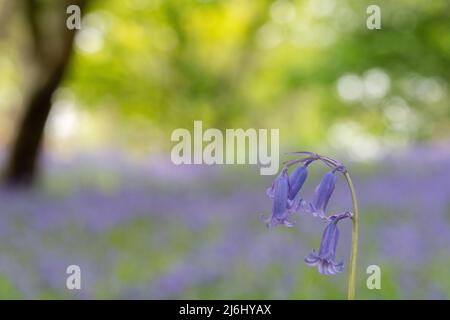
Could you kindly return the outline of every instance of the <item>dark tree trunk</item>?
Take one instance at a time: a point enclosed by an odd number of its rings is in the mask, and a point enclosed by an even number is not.
[[[41,84],[33,91],[29,100],[27,108],[19,125],[17,135],[12,148],[7,169],[5,178],[7,184],[18,185],[30,185],[34,180],[36,169],[36,163],[39,155],[39,151],[42,143],[45,125],[51,108],[51,98],[61,81],[66,68],[66,64],[59,64],[49,76],[48,80]]]
[[[35,181],[37,164],[44,136],[45,125],[51,109],[51,97],[60,84],[68,67],[72,53],[72,49],[75,30],[66,29],[65,21],[67,16],[66,7],[62,6],[57,7],[59,18],[59,26],[62,35],[53,40],[49,35],[43,34],[36,22],[39,20],[35,0],[26,0],[28,19],[34,42],[35,51],[39,65],[39,82],[31,92],[22,118],[17,129],[16,137],[13,143],[7,165],[5,177],[5,182],[9,185],[29,186]],[[77,4],[83,9],[86,0],[69,1],[66,3]],[[50,43],[55,41],[59,43]]]

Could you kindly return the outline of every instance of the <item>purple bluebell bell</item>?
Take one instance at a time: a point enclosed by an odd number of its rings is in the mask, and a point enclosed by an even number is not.
[[[314,216],[318,216],[322,218],[326,218],[326,208],[333,192],[335,188],[336,180],[337,179],[334,171],[330,171],[325,174],[315,192],[313,200],[310,204],[310,209]]]
[[[290,186],[288,198],[290,200],[294,200],[300,190],[305,182],[308,176],[307,165],[303,165],[295,168],[289,177],[289,182]]]
[[[290,187],[289,184],[289,177],[287,171],[288,170],[285,166],[280,174],[273,183],[271,188],[269,188],[267,192],[269,197],[273,198],[273,204],[272,213],[270,217],[264,221],[268,227],[269,227],[281,224],[291,227],[293,224],[287,220],[290,214],[290,209],[292,208],[293,202],[288,199]]]
[[[295,168],[289,177],[289,191],[288,198],[291,202],[292,203],[295,198],[302,187],[307,178],[308,174],[307,169],[307,165],[303,165]],[[272,199],[274,198],[274,181],[271,186],[266,190],[266,194]]]
[[[344,265],[342,260],[338,263],[335,262],[336,254],[336,250],[338,242],[339,236],[339,231],[337,225],[338,221],[351,216],[351,213],[347,212],[337,215],[331,217],[331,221],[327,226],[324,231],[321,242],[318,255],[313,248],[309,255],[304,258],[305,263],[310,266],[317,266],[320,273],[327,275],[341,273],[343,270]]]

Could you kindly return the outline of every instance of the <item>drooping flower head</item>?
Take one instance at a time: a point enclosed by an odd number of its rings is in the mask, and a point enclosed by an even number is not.
[[[266,193],[273,202],[272,213],[270,217],[264,221],[268,227],[280,224],[291,226],[294,225],[288,221],[288,217],[293,213],[299,211],[303,211],[325,220],[327,224],[323,233],[318,253],[313,249],[303,260],[310,266],[317,266],[320,273],[325,274],[337,274],[342,272],[344,267],[343,259],[336,263],[336,252],[339,236],[338,222],[343,219],[353,217],[352,213],[348,211],[327,216],[327,207],[330,199],[334,191],[337,179],[336,172],[343,174],[347,181],[352,197],[352,201],[355,212],[354,221],[353,236],[357,238],[357,224],[358,218],[356,199],[353,186],[346,168],[343,164],[336,160],[326,156],[315,153],[305,151],[289,152],[289,154],[301,154],[302,158],[292,159],[284,162],[284,167],[281,173],[267,190]],[[298,195],[306,180],[308,175],[308,165],[314,162],[320,162],[332,169],[325,174],[316,189],[312,201],[308,202],[298,196]],[[354,266],[354,262],[356,258],[356,251],[355,240],[352,244],[351,266]],[[354,268],[350,268],[350,277],[354,284],[355,275]],[[354,286],[349,288],[349,298],[353,298]],[[296,166],[288,176],[288,167]]]
[[[336,250],[339,238],[339,231],[337,225],[338,221],[352,216],[351,212],[345,212],[343,213],[334,215],[329,218],[329,223],[325,229],[322,238],[318,254],[317,255],[313,248],[309,255],[304,258],[305,263],[310,266],[317,266],[320,273],[328,275],[333,274],[342,273],[344,265],[342,260],[338,263],[335,261],[336,257]]]
[[[336,176],[333,169],[333,171],[327,172],[322,179],[319,185],[316,189],[315,194],[313,200],[310,204],[310,208],[313,215],[318,216],[322,218],[326,218],[326,208],[333,192],[335,188],[336,180]]]
[[[267,190],[268,195],[273,198],[273,202],[272,213],[270,217],[265,220],[267,226],[273,226],[283,224],[289,227],[293,225],[292,223],[287,220],[290,214],[290,210],[289,210],[292,206],[292,202],[288,199],[290,187],[289,184],[289,177],[287,171],[288,170],[285,166],[280,174],[275,180],[272,185],[272,187]]]

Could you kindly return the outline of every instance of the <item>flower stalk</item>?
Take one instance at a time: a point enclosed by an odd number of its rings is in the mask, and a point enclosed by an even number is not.
[[[343,173],[346,180],[351,194],[353,209],[353,215],[352,219],[353,223],[352,230],[352,239],[351,250],[350,267],[348,285],[348,300],[354,300],[355,298],[356,269],[357,256],[358,252],[358,242],[359,228],[358,224],[359,216],[358,206],[355,189],[353,185],[352,181],[348,172]]]

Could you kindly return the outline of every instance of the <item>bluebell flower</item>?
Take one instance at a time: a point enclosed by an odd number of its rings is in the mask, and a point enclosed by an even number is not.
[[[289,191],[288,198],[292,204],[294,200],[295,200],[295,198],[302,187],[307,178],[308,174],[307,169],[307,165],[303,165],[295,168],[289,177]],[[272,183],[272,185],[266,190],[266,194],[272,199],[274,198],[274,183]]]
[[[287,172],[287,168],[283,168],[283,169],[279,176],[275,180],[272,185],[272,187],[268,189],[267,193],[273,200],[272,214],[269,218],[265,220],[266,225],[269,227],[281,224],[291,227],[293,224],[287,220],[289,217],[293,206],[293,202],[288,199],[290,187],[289,184],[289,177]]]
[[[337,225],[338,221],[351,216],[351,212],[344,212],[346,213],[330,216],[330,222],[325,229],[322,238],[318,254],[317,255],[314,249],[304,259],[307,265],[312,266],[317,266],[320,273],[328,275],[333,274],[342,273],[344,265],[342,260],[338,263],[335,262],[336,256],[336,250],[338,242],[339,236],[339,231]]]
[[[310,204],[310,209],[314,216],[318,216],[322,218],[326,218],[326,208],[333,192],[335,188],[336,180],[337,179],[335,173],[331,171],[325,174],[315,192],[313,200]]]
[[[303,165],[295,168],[291,174],[289,178],[289,181],[290,187],[288,199],[290,200],[294,200],[300,190],[305,182],[308,176],[307,165]]]

